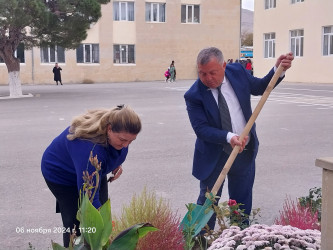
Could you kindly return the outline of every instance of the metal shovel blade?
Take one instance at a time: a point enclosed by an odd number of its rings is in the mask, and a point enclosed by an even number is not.
[[[210,199],[206,199],[205,203],[203,205],[191,204],[194,208],[192,211],[188,211],[186,215],[184,217],[182,221],[180,226],[184,229],[185,228],[189,228],[193,227],[194,229],[194,233],[193,237],[199,234],[200,232],[205,226],[208,222],[212,216],[214,212],[212,206],[212,202]]]

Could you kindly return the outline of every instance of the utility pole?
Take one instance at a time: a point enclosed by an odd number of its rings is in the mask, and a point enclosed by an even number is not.
[[[32,56],[31,63],[31,70],[32,84],[34,84],[34,49],[32,46],[31,51],[31,58]]]

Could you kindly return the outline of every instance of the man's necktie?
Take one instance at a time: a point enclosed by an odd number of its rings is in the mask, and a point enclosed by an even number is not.
[[[227,131],[232,132],[232,127],[230,115],[229,111],[228,106],[224,97],[221,91],[221,86],[219,86],[218,88],[217,86],[218,94],[218,105],[221,119],[222,129]],[[224,149],[223,149],[226,153],[230,154],[232,150],[232,148],[230,144],[226,145],[224,145]]]

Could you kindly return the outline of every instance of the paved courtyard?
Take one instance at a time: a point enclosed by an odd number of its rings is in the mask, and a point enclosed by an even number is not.
[[[120,215],[122,204],[128,204],[134,193],[139,194],[145,186],[170,202],[171,207],[182,219],[186,212],[185,204],[196,201],[198,190],[198,182],[191,174],[191,168],[195,136],[189,122],[183,97],[185,92],[194,81],[184,80],[170,84],[162,81],[146,82],[91,84],[67,84],[63,86],[47,85],[23,85],[24,94],[31,93],[32,97],[13,99],[5,99],[1,97],[8,95],[9,86],[0,86],[0,168],[0,196],[2,200],[0,208],[0,235],[1,249],[28,249],[29,241],[37,249],[48,249],[52,240],[62,244],[62,235],[58,233],[39,234],[38,229],[49,229],[53,230],[62,225],[60,215],[55,213],[55,201],[44,181],[40,171],[40,162],[43,151],[55,137],[69,125],[73,116],[83,113],[88,109],[101,107],[110,108],[120,104],[130,105],[142,118],[143,130],[130,146],[128,158],[123,165],[124,172],[120,179],[109,185],[109,193],[113,215]],[[317,84],[283,83],[274,90],[257,120],[257,130],[260,142],[254,191],[254,200],[253,207],[261,209],[260,223],[272,224],[282,207],[285,198],[289,195],[292,199],[307,195],[310,188],[321,186],[321,169],[314,165],[315,159],[333,155],[333,84]],[[260,98],[254,96],[252,103],[253,109]],[[227,193],[223,191],[222,200],[228,200]]]

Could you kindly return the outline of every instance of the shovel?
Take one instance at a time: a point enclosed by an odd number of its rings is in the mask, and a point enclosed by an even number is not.
[[[194,233],[193,237],[199,234],[202,229],[208,222],[214,212],[211,208],[212,204],[213,204],[212,200],[215,196],[220,188],[223,182],[240,150],[240,146],[235,146],[232,151],[220,174],[211,191],[211,193],[205,195],[212,198],[212,199],[207,198],[203,205],[191,204],[187,206],[191,207],[183,219],[181,223],[181,228],[194,228]],[[283,71],[282,65],[280,64],[269,83],[245,127],[241,135],[239,140],[242,141],[249,133],[253,125],[265,103],[274,87],[279,77]]]

